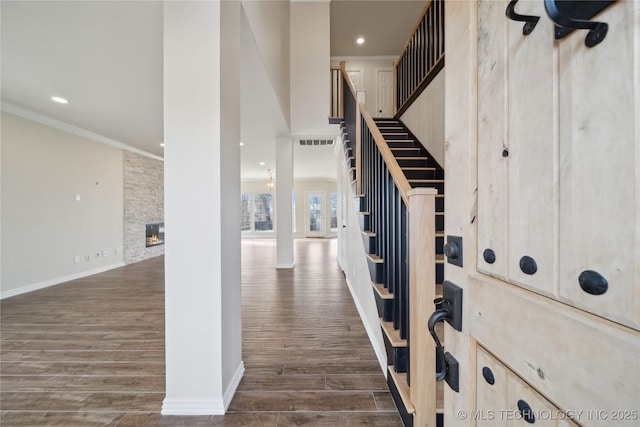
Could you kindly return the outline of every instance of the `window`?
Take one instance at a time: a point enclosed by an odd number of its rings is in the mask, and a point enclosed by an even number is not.
[[[273,231],[273,195],[268,193],[254,194],[254,231]]]
[[[338,220],[337,215],[338,197],[337,193],[331,193],[330,196],[330,228],[333,232],[337,231],[337,226]]]
[[[251,195],[247,193],[243,193],[241,196],[241,231],[251,231]]]

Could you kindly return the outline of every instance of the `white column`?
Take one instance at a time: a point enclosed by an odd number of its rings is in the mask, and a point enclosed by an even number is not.
[[[162,414],[188,415],[223,414],[231,399],[244,370],[241,358],[240,233],[238,228],[240,183],[239,170],[240,109],[239,104],[240,9],[238,2],[165,2],[164,17],[164,131],[165,153],[165,223],[166,227],[165,272],[166,393]]]
[[[294,268],[293,225],[292,203],[293,183],[293,147],[292,138],[276,138],[276,225],[277,247],[277,260],[276,269]]]

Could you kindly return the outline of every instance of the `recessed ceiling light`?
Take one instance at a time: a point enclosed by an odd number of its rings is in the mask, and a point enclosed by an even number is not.
[[[240,146],[244,146],[244,143],[242,142],[239,143]]]
[[[65,99],[60,97],[54,96],[50,98],[57,103],[66,104],[68,103],[68,100]]]
[[[359,37],[356,41],[357,44],[360,45],[364,44],[365,41],[363,37]]]
[[[164,143],[160,143],[160,146],[163,147],[166,145]]]
[[[259,165],[264,166],[266,165],[266,163],[262,161],[263,162],[259,162]]]

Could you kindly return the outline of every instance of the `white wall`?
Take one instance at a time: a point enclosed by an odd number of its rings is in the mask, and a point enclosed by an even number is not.
[[[393,61],[398,58],[386,57],[351,57],[347,58],[331,57],[331,64],[338,65],[341,61],[345,61],[345,67],[347,71],[352,70],[361,70],[361,75],[362,83],[361,87],[356,87],[356,89],[365,91],[365,105],[372,117],[376,117],[376,103],[377,81],[376,70],[393,70]]]
[[[344,162],[339,157],[337,161],[340,169],[338,180],[339,190],[339,200],[347,203],[339,203],[339,216],[346,219],[345,223],[346,227],[338,230],[339,259],[341,267],[344,271],[349,288],[381,367],[382,373],[387,374],[387,358],[376,305],[361,234],[355,202],[350,179]]]
[[[291,51],[290,55],[291,67],[291,133],[295,136],[318,135],[329,135],[338,133],[336,128],[328,124],[330,97],[330,3],[326,2],[292,2],[290,11],[291,21]]]
[[[445,154],[444,139],[444,102],[445,72],[440,72],[400,118],[403,122],[426,148],[442,167],[444,167]]]
[[[282,1],[278,0],[270,1],[255,0],[255,1],[243,0],[242,4],[246,17],[249,23],[261,55],[287,125],[290,128],[290,10],[289,1]]]
[[[3,298],[123,265],[123,151],[10,114],[2,112],[2,164],[1,168],[2,198],[2,231],[1,289]],[[80,257],[80,263],[75,263],[75,256]],[[76,195],[80,195],[80,201],[76,201]]]
[[[330,202],[329,198],[331,193],[337,193],[337,185],[335,181],[331,180],[294,180],[293,191],[296,195],[296,210],[295,214],[296,222],[296,230],[293,236],[297,238],[305,237],[306,201],[306,192],[325,192],[325,225],[326,237],[335,237],[336,233],[330,231],[329,222],[329,214]],[[262,181],[243,181],[241,184],[241,193],[252,193],[252,206],[253,204],[253,195],[259,193],[268,193],[269,190],[266,186],[266,180]],[[242,237],[266,237],[275,238],[275,219],[274,222],[274,232],[244,232]],[[274,207],[277,215],[277,206]],[[275,201],[275,190],[273,192]]]

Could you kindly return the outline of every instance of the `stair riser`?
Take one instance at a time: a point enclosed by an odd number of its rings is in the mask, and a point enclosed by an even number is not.
[[[435,250],[436,252],[434,253],[439,254],[443,254],[444,238],[445,237],[436,237]]]
[[[443,175],[444,175],[442,170],[409,170],[405,169],[403,171],[407,179],[420,179],[439,180],[443,179]]]
[[[444,281],[444,264],[436,264],[436,284],[442,284]]]
[[[364,197],[355,197],[354,200],[356,212],[364,212],[363,205],[364,207]]]
[[[435,218],[436,231],[444,231],[444,215],[436,215]]]
[[[400,129],[397,129],[393,130],[384,130],[380,132],[382,136],[383,136],[386,141],[388,139],[392,140],[411,139],[408,133],[404,132]]]
[[[388,365],[392,365],[395,372],[400,373],[407,373],[408,358],[408,354],[407,347],[393,347],[389,341],[387,335],[383,332],[383,336],[387,355],[387,359]]]
[[[385,321],[393,321],[393,299],[383,299],[378,293],[374,291],[378,316]]]
[[[418,159],[404,159],[400,156],[397,160],[400,167],[437,167],[436,163],[430,158]]]
[[[435,188],[438,190],[438,194],[444,194],[444,183],[434,183],[410,182],[411,187],[414,188]]]
[[[394,142],[388,141],[387,142],[388,146],[393,150],[395,148],[418,148],[419,150],[420,146],[419,145],[412,141],[406,141],[400,142],[392,141]]]
[[[397,389],[391,375],[387,375],[387,383],[393,399],[396,406],[401,417],[404,427],[413,427],[413,415],[408,413],[404,405]]]
[[[358,215],[358,219],[361,232],[362,231],[369,231],[369,215]]]
[[[445,202],[444,197],[436,197],[435,202],[435,211],[438,212],[444,212],[444,206]]]
[[[376,238],[368,235],[362,234],[362,238],[364,246],[365,253],[370,254],[371,254],[375,253],[376,249]]]
[[[381,263],[376,263],[371,260],[367,257],[368,266],[370,274],[371,280],[372,281],[376,283],[383,283],[383,264]]]
[[[392,148],[391,150],[393,155],[397,158],[408,157],[412,157],[425,156],[426,158],[426,152],[418,148],[409,150],[395,150]]]

